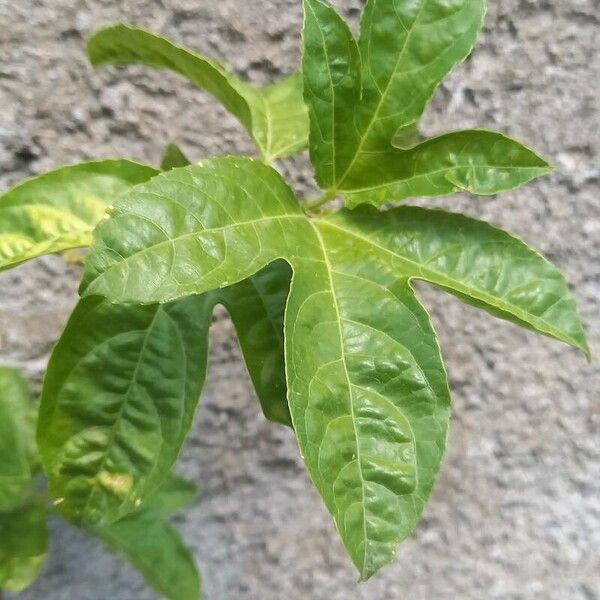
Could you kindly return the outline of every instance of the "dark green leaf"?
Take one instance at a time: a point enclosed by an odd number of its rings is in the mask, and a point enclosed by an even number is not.
[[[46,511],[42,506],[32,503],[20,507],[12,512],[6,512],[0,513],[0,590],[6,590],[10,592],[17,592],[21,591],[31,584],[37,578],[46,558],[47,546]]]
[[[292,154],[306,146],[308,134],[308,118],[302,98],[302,80],[299,74],[295,74],[265,88],[254,88],[226,71],[220,64],[176,45],[161,37],[143,30],[123,25],[115,25],[99,31],[88,40],[88,54],[93,65],[113,64],[124,65],[138,63],[161,69],[167,69],[177,72],[196,86],[214,96],[230,112],[234,115],[253,137],[265,161],[269,162],[275,158]]]
[[[13,267],[25,261],[46,254],[89,245],[93,228],[105,213],[106,208],[122,194],[136,184],[146,181],[157,173],[156,169],[124,160],[107,160],[63,167],[23,182],[0,196],[0,270]]]
[[[360,98],[360,58],[357,45],[347,25],[335,11],[320,0],[304,0],[304,22],[303,35],[304,47],[303,60],[304,94],[310,117],[310,154],[317,181],[322,188],[336,188],[353,158],[359,143],[359,135],[354,126],[354,109]]]
[[[166,146],[160,165],[161,170],[166,171],[176,168],[186,166],[191,163],[188,159],[177,145],[171,143]]]
[[[33,470],[37,461],[34,440],[35,419],[32,399],[26,382],[16,370],[5,368],[0,368],[0,512],[13,510],[23,502],[31,490]]]
[[[168,517],[174,512],[192,502],[196,496],[194,486],[178,478],[170,477],[160,489],[138,510],[113,524],[91,528],[90,531],[105,541],[110,548],[126,556],[135,568],[139,570],[150,585],[170,600],[198,600],[200,596],[200,579],[193,556],[183,543],[178,533],[168,522]]]

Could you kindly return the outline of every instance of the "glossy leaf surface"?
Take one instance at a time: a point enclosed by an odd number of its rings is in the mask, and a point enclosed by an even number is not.
[[[93,228],[105,213],[106,208],[122,194],[136,184],[146,181],[157,173],[156,169],[125,160],[106,160],[63,167],[25,181],[0,196],[0,270],[15,266],[27,260],[47,254],[89,245]]]
[[[192,554],[184,545],[177,531],[168,521],[171,514],[191,503],[195,499],[196,493],[194,486],[177,477],[170,476],[155,494],[144,503],[139,509],[115,523],[100,527],[91,528],[92,532],[106,542],[108,546],[116,552],[123,554],[142,574],[147,582],[169,600],[198,600],[200,596],[200,579]]]
[[[467,130],[449,133],[420,143],[409,149],[389,151],[383,154],[374,154],[364,160],[365,170],[354,181],[350,176],[346,183],[348,190],[345,194],[347,207],[353,207],[362,203],[380,205],[391,200],[399,201],[414,197],[447,195],[459,191],[466,191],[479,195],[488,195],[515,188],[539,176],[549,173],[552,169],[543,159],[519,143],[499,133],[481,130]]]
[[[305,97],[310,117],[310,152],[318,183],[329,192],[330,198],[341,193],[350,207],[363,203],[380,204],[416,196],[439,196],[462,190],[477,194],[492,194],[518,186],[549,171],[549,165],[537,155],[517,142],[497,133],[478,130],[454,132],[420,143],[416,123],[435,89],[455,64],[464,59],[471,50],[483,20],[485,0],[420,0],[413,2],[398,0],[368,0],[361,21],[360,39],[356,42],[343,19],[322,0],[305,0],[303,71],[305,82]]]
[[[27,384],[18,372],[12,369],[0,368],[0,512],[13,510],[22,503],[30,491],[35,464],[34,429],[35,425],[34,421],[35,417],[33,404]]]
[[[281,257],[292,266],[293,278],[285,316],[286,366],[289,402],[295,431],[308,471],[333,515],[344,543],[364,579],[391,559],[397,544],[413,530],[437,474],[445,445],[449,408],[448,388],[434,332],[409,283],[412,277],[426,280],[493,314],[587,350],[575,305],[562,276],[549,263],[518,240],[486,224],[459,215],[408,207],[382,213],[374,210],[348,211],[312,219],[300,214],[289,189],[272,169],[248,159],[224,158],[164,174],[132,192],[115,206],[113,217],[99,226],[81,290],[86,294],[103,294],[115,301],[165,301],[195,293],[201,293],[241,280]],[[121,233],[126,230],[136,233],[125,238]]]
[[[17,592],[21,591],[31,584],[37,577],[46,559],[47,547],[46,510],[40,505],[33,503],[28,503],[10,512],[0,512],[0,590],[6,590],[10,592]]]
[[[118,25],[99,30],[88,42],[88,54],[93,65],[114,64],[119,65],[142,64],[161,69],[167,69],[177,72],[196,86],[214,96],[228,111],[234,115],[253,137],[264,159],[268,162],[278,157],[293,154],[306,146],[308,134],[308,117],[302,98],[302,77],[296,73],[274,84],[259,89],[251,86],[228,72],[217,62],[180,47],[161,37],[137,28]]]
[[[266,417],[274,422],[291,425],[291,421],[286,396],[283,329],[285,304],[288,295],[291,276],[291,270],[285,261],[278,261],[269,265],[254,275],[232,286],[211,292],[211,299],[207,304],[207,309],[214,304],[221,304],[225,306],[233,320],[248,371]],[[176,167],[190,165],[189,161],[175,144],[169,144],[160,167],[165,171]]]
[[[109,523],[130,512],[160,485],[168,473],[189,430],[205,376],[208,328],[211,320],[212,306],[205,297],[192,297],[167,305],[113,305],[96,297],[80,301],[51,357],[43,390],[38,429],[38,446],[52,494],[60,511],[75,523]]]

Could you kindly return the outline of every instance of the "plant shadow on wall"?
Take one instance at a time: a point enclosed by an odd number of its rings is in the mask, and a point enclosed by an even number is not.
[[[126,160],[105,160],[64,167],[24,182],[0,197],[0,268],[7,269],[44,254],[90,246],[77,305],[50,358],[39,407],[36,444],[33,438],[34,409],[23,382],[14,371],[4,371],[0,408],[3,460],[0,475],[0,587],[21,590],[35,578],[46,552],[46,513],[56,512],[124,553],[160,593],[177,600],[197,598],[201,588],[193,560],[168,522],[169,515],[193,499],[193,487],[170,474],[191,424],[206,374],[208,332],[214,305],[224,304],[234,321],[246,363],[266,418],[293,428],[305,466],[334,520],[346,550],[364,580],[392,560],[399,543],[414,530],[431,491],[446,445],[450,405],[446,375],[429,316],[413,292],[412,280],[421,279],[500,318],[567,343],[590,356],[575,304],[564,278],[547,260],[507,232],[460,214],[399,204],[409,198],[444,196],[460,190],[486,196],[517,187],[551,170],[535,152],[500,133],[466,129],[423,140],[417,124],[430,97],[451,68],[469,55],[486,12],[484,0],[367,0],[357,40],[336,11],[319,0],[305,0],[302,71],[261,89],[239,80],[218,64],[145,31],[121,25],[101,30],[88,41],[88,52],[93,65],[139,63],[177,72],[219,100],[243,125],[255,141],[261,158],[215,157],[192,165],[176,146],[168,145],[160,170]],[[322,196],[300,200],[270,163],[307,147]],[[36,483],[40,465],[48,480],[47,492]]]

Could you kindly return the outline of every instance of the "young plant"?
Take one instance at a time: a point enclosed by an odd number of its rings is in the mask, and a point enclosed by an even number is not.
[[[35,442],[35,426],[37,418],[37,408],[21,375],[13,369],[0,368],[0,506],[0,591],[20,592],[36,580],[46,559],[48,540],[46,520],[55,510],[39,478],[39,459]],[[109,525],[89,525],[86,530],[103,541],[109,548],[127,557],[153,587],[171,600],[199,597],[199,579],[192,555],[184,546],[177,533],[167,522],[171,514],[194,500],[197,491],[193,485],[176,476],[169,475],[158,491],[141,506],[123,519]]]
[[[463,215],[397,204],[411,197],[432,197],[463,191],[483,196],[512,189],[550,171],[549,165],[533,151],[502,134],[484,130],[456,131],[429,139],[421,138],[416,124],[430,98],[447,73],[470,53],[484,16],[485,0],[367,0],[357,41],[343,18],[321,0],[305,0],[302,72],[260,90],[228,74],[220,65],[146,32],[121,25],[102,30],[91,38],[87,48],[93,64],[142,64],[174,70],[214,96],[239,119],[255,140],[262,160],[245,157],[209,158],[191,166],[175,145],[168,148],[160,171],[128,161],[104,161],[66,167],[23,183],[0,199],[0,265],[8,268],[38,255],[91,244],[77,305],[51,357],[43,389],[38,432],[40,455],[58,510],[71,521],[96,528],[120,522],[148,500],[167,477],[190,427],[206,372],[208,331],[214,304],[224,304],[233,319],[248,368],[264,412],[268,419],[292,426],[308,472],[333,517],[345,547],[364,580],[391,560],[399,543],[413,531],[431,491],[445,449],[451,398],[435,332],[411,285],[421,279],[487,312],[590,353],[572,295],[558,270],[519,239],[488,224]],[[306,146],[322,195],[312,200],[299,199],[269,162]]]

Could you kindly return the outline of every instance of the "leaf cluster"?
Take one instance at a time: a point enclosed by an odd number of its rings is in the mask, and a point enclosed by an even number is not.
[[[125,160],[96,161],[62,168],[25,182],[0,197],[0,268],[9,268],[46,253],[90,246],[80,290],[81,298],[52,354],[43,387],[37,436],[40,458],[59,512],[131,556],[144,573],[171,555],[170,572],[151,581],[168,597],[196,597],[189,558],[165,520],[160,498],[169,492],[171,468],[189,431],[206,374],[208,334],[214,306],[224,305],[233,319],[249,373],[266,418],[292,427],[311,480],[317,488],[362,579],[368,578],[392,559],[399,543],[414,530],[429,496],[444,453],[450,414],[450,393],[435,331],[412,286],[421,279],[473,306],[532,331],[560,340],[590,355],[575,302],[562,275],[546,259],[508,232],[464,215],[402,204],[411,197],[431,198],[459,191],[484,196],[515,188],[551,170],[547,162],[530,149],[500,133],[480,129],[455,131],[424,140],[417,123],[439,83],[470,52],[485,16],[485,0],[367,0],[357,38],[334,9],[320,0],[304,0],[302,71],[266,87],[256,88],[227,72],[223,66],[150,33],[121,25],[101,30],[88,41],[88,52],[93,65],[139,63],[176,72],[213,96],[240,121],[256,143],[260,160],[244,157],[217,157],[191,164],[175,144],[168,146],[159,169]],[[321,195],[309,201],[298,198],[270,162],[307,147]],[[155,531],[166,547],[148,547],[136,534],[142,528]],[[0,501],[19,488],[23,475],[16,474]],[[190,585],[172,596],[176,579]]]

